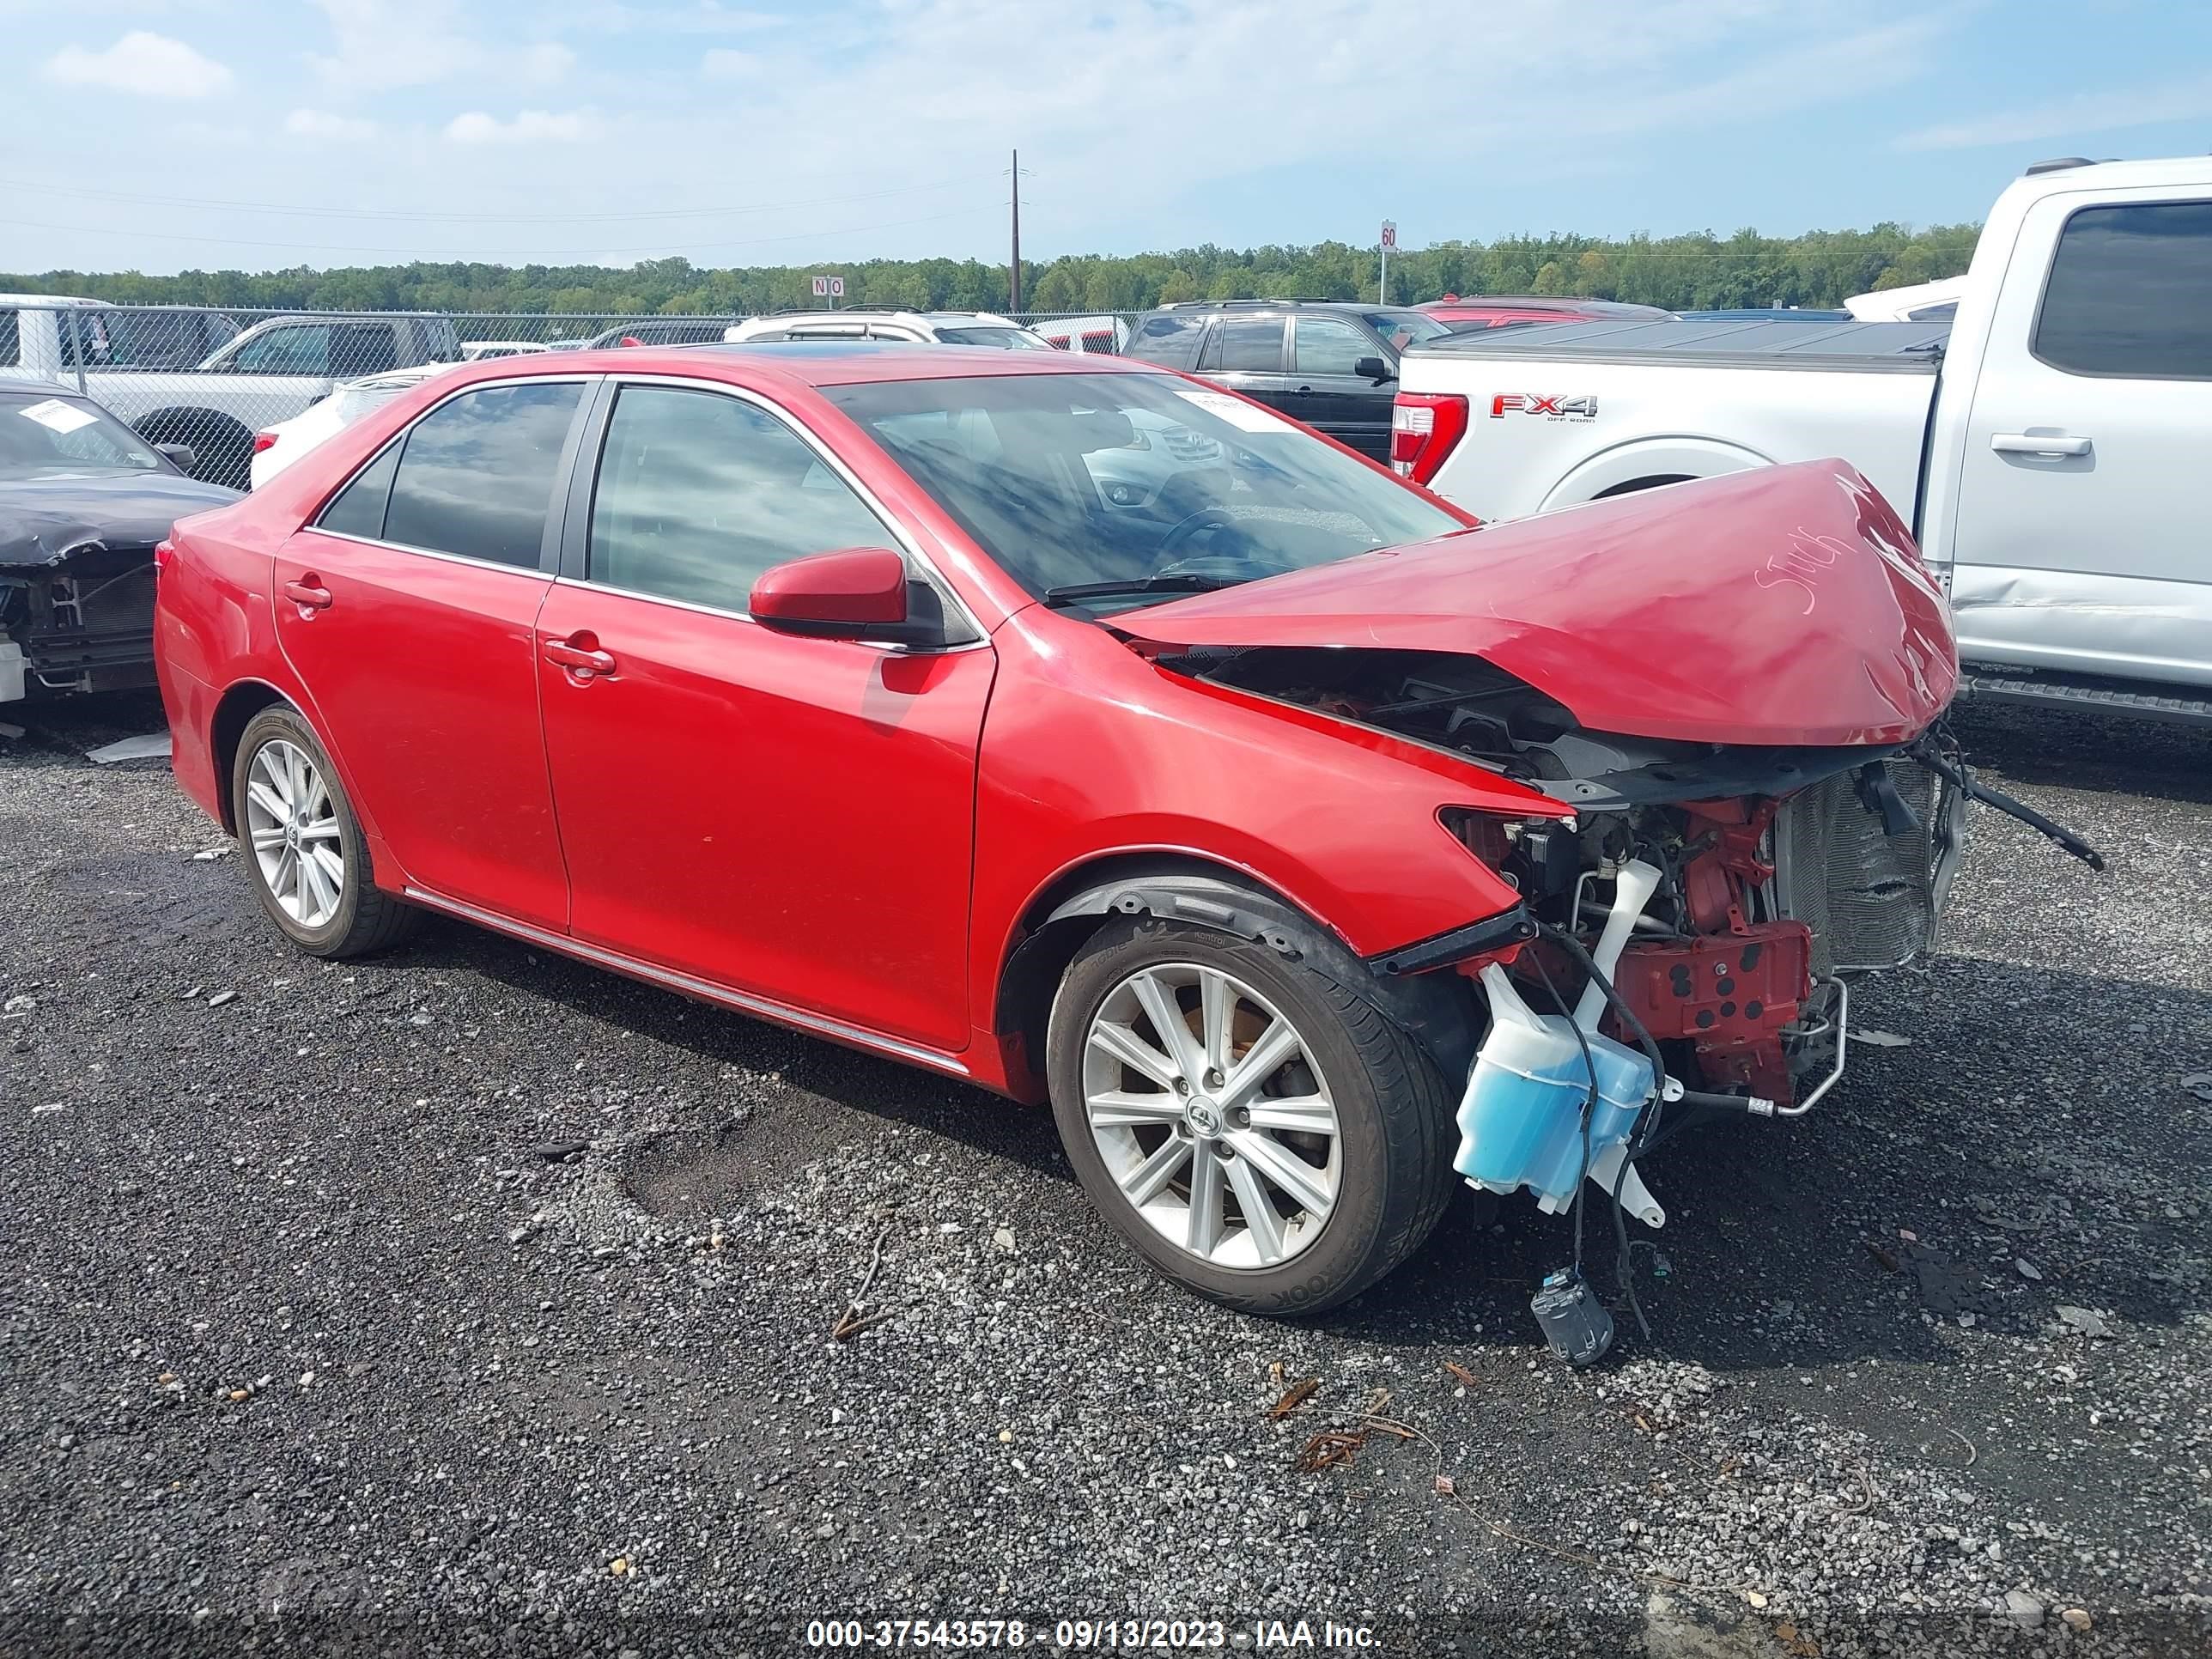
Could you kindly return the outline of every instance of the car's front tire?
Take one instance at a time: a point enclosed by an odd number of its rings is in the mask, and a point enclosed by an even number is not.
[[[1328,973],[1260,942],[1203,927],[1119,917],[1100,927],[1072,962],[1054,1002],[1047,1037],[1047,1071],[1055,1116],[1071,1163],[1100,1212],[1159,1273],[1202,1296],[1246,1311],[1280,1316],[1317,1313],[1361,1292],[1403,1261],[1431,1232],[1451,1192],[1449,1098],[1434,1064],[1358,986],[1365,970],[1350,960]]]
[[[289,707],[272,706],[253,715],[242,733],[232,769],[232,799],[243,862],[258,898],[281,931],[303,951],[325,958],[358,956],[393,945],[410,930],[420,913],[375,887],[363,834],[326,754],[307,722]]]

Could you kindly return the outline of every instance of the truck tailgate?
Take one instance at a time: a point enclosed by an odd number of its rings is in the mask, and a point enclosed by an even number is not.
[[[1516,518],[1663,480],[1712,476],[1759,465],[1839,457],[1855,465],[1909,520],[1917,501],[1921,459],[1948,325],[1674,320],[1652,323],[1601,322],[1488,331],[1434,342],[1405,354],[1401,389],[1409,403],[1464,398],[1464,432],[1426,478],[1431,488],[1484,519]]]

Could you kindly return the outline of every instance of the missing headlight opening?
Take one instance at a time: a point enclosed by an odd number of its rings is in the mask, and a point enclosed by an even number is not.
[[[1528,1190],[1545,1211],[1577,1210],[1577,1261],[1546,1290],[1540,1320],[1571,1362],[1592,1364],[1605,1347],[1584,1328],[1554,1333],[1559,1305],[1582,1285],[1579,1206],[1592,1187],[1609,1211],[1656,1229],[1666,1218],[1634,1167],[1639,1156],[1700,1115],[1802,1115],[1836,1085],[1846,1059],[1848,981],[1860,974],[1901,966],[1935,945],[1944,895],[1964,851],[1971,784],[1940,728],[1908,744],[1774,747],[1658,739],[1585,729],[1563,704],[1481,659],[1417,652],[1257,647],[1187,649],[1162,656],[1163,666],[1418,741],[1526,784],[1569,808],[1553,819],[1444,807],[1439,824],[1521,894],[1521,927],[1465,930],[1429,951],[1413,946],[1378,963],[1384,973],[1456,970],[1477,980],[1490,1019],[1461,1102],[1455,1169],[1474,1186],[1499,1193]]]

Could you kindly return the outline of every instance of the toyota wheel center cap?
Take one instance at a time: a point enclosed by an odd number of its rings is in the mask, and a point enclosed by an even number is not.
[[[1212,1139],[1220,1136],[1224,1127],[1223,1113],[1214,1102],[1204,1097],[1194,1097],[1188,1102],[1184,1114],[1186,1125],[1193,1134],[1200,1138]]]

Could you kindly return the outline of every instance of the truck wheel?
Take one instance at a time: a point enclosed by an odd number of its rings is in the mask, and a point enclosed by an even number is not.
[[[278,704],[254,714],[240,736],[231,780],[234,811],[250,880],[264,908],[284,935],[307,954],[325,957],[353,957],[386,948],[410,932],[420,914],[374,884],[363,834],[326,756],[307,723],[293,709]]]
[[[1207,1298],[1247,1311],[1278,1315],[1316,1314],[1359,1293],[1406,1260],[1431,1232],[1451,1191],[1449,1098],[1432,1063],[1362,991],[1241,936],[1146,918],[1109,921],[1078,952],[1056,994],[1047,1035],[1047,1073],[1060,1135],[1078,1175],[1102,1214],[1163,1275]]]

